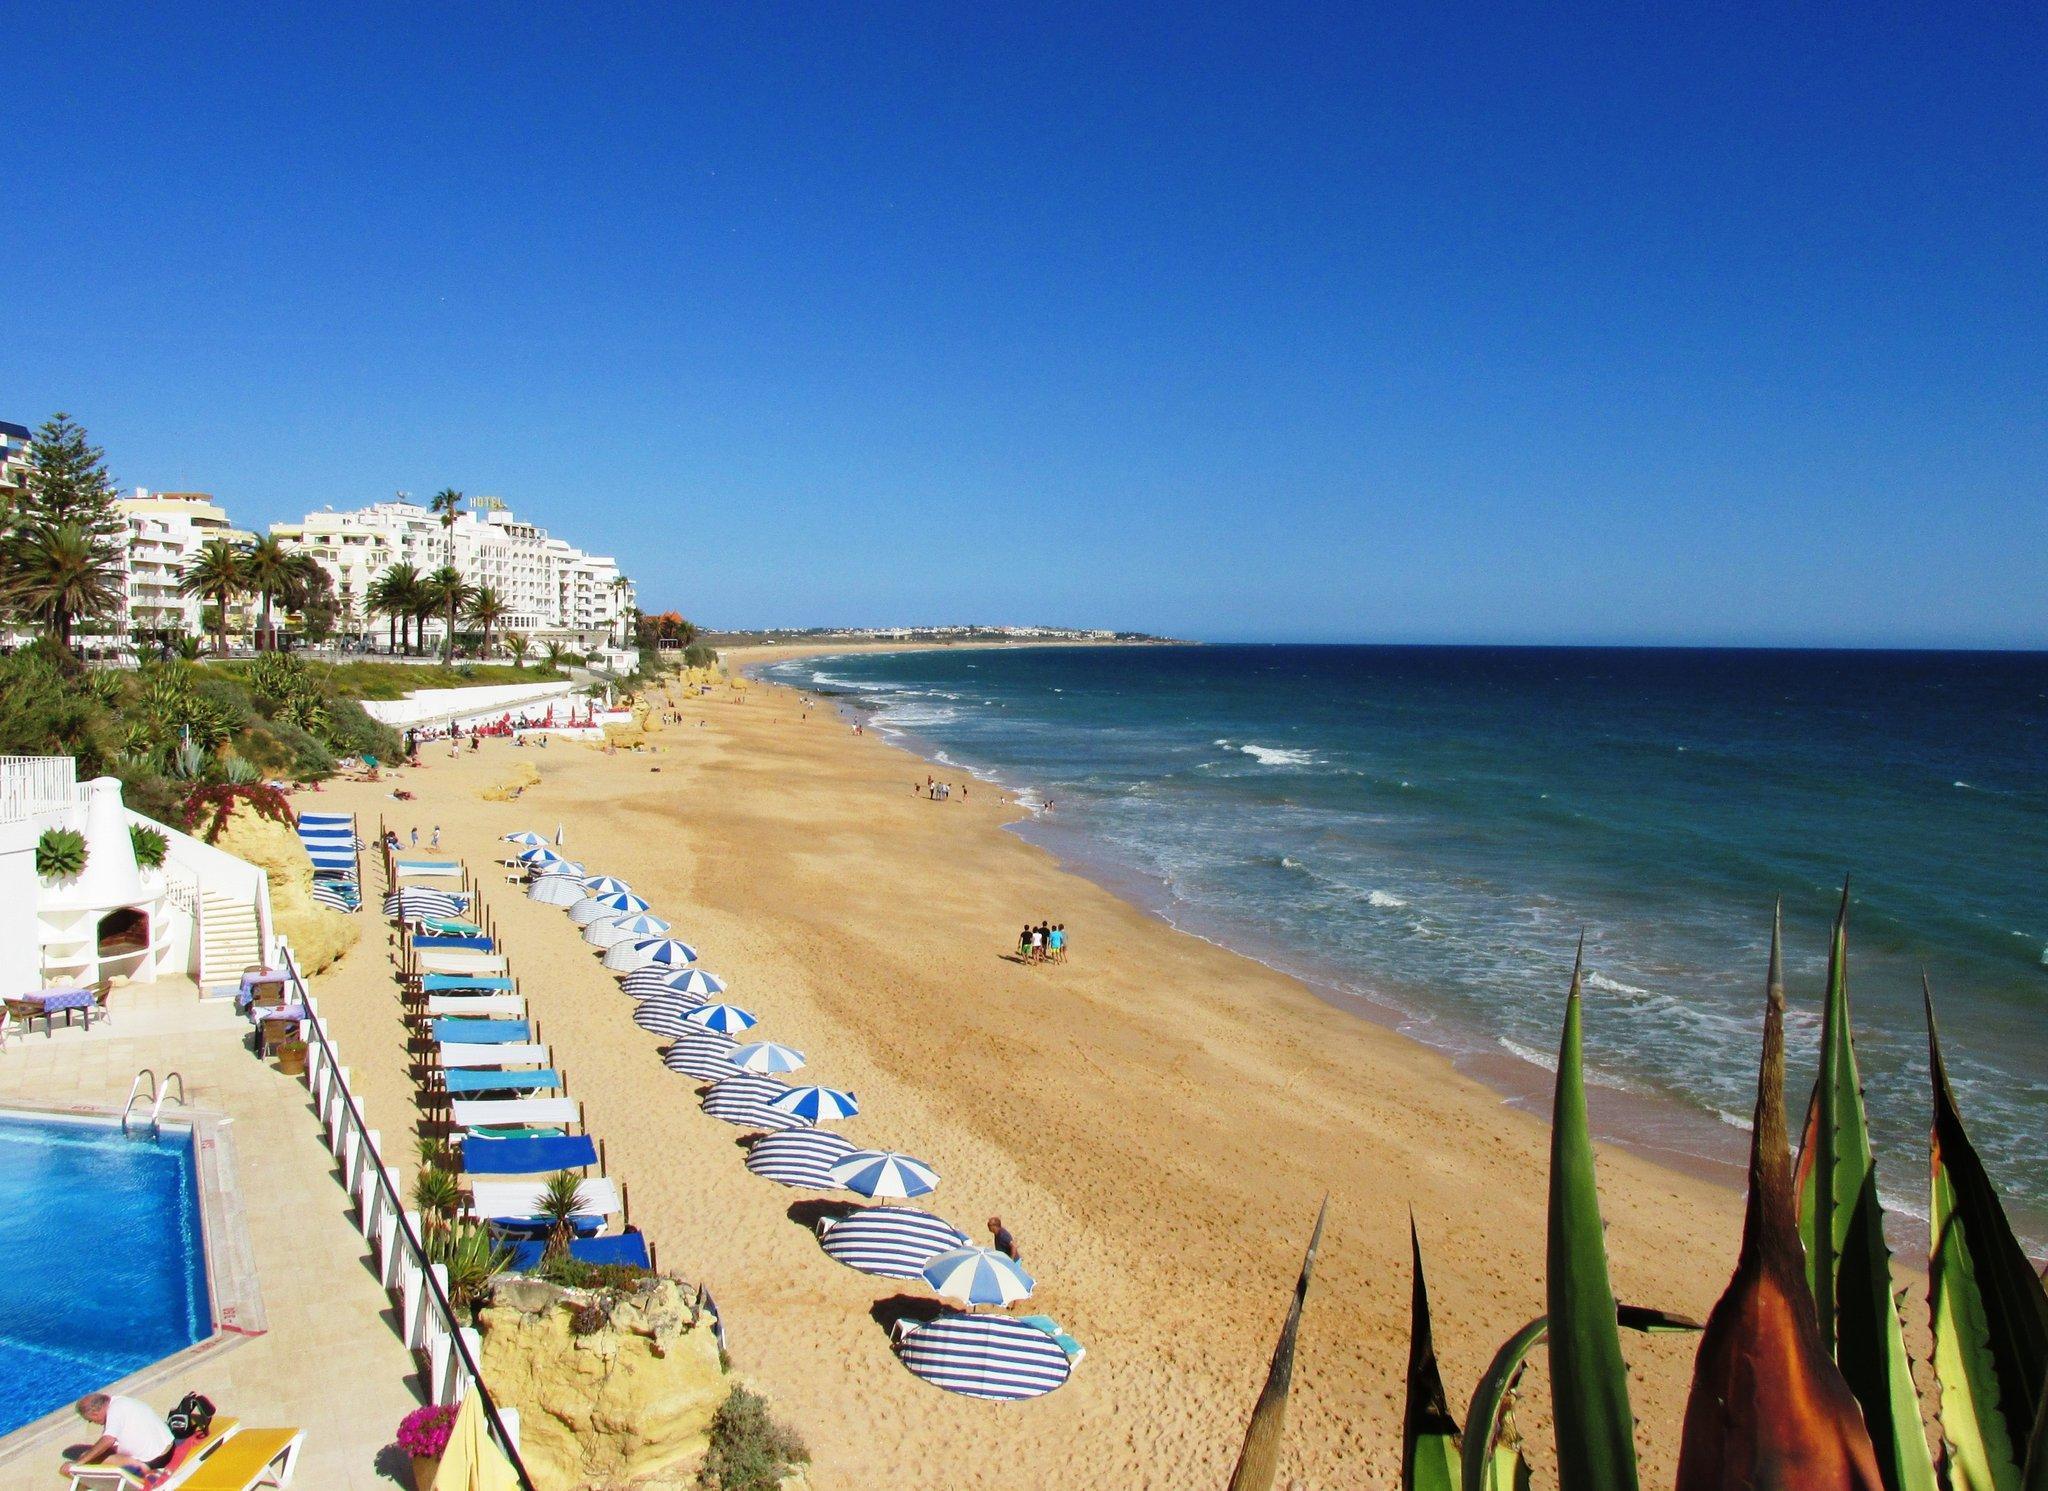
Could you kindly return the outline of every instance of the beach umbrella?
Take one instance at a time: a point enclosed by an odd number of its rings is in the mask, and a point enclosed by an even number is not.
[[[701,1005],[686,1016],[690,1023],[702,1028],[728,1034],[748,1030],[758,1023],[753,1014],[734,1005],[718,1003]]]
[[[606,949],[621,942],[656,937],[669,931],[672,923],[644,911],[616,918],[598,921],[585,925],[583,932],[584,940],[601,949]]]
[[[618,944],[607,950],[603,959],[605,968],[621,973],[648,966],[671,967],[678,968],[696,961],[697,951],[688,944],[670,937],[657,937]]]
[[[565,862],[563,857],[552,848],[542,845],[521,850],[512,857],[516,862],[530,867],[548,864],[557,864]]]
[[[1017,1261],[992,1248],[968,1244],[933,1257],[920,1271],[921,1278],[938,1293],[974,1305],[1006,1305],[1028,1297],[1036,1283]]]
[[[672,993],[690,996],[694,1001],[713,998],[726,992],[726,982],[717,975],[694,967],[678,970],[650,967],[630,972],[621,981],[621,988],[637,998]]]
[[[814,1085],[793,1087],[774,1101],[780,1110],[814,1123],[840,1120],[854,1116],[859,1112],[854,1093]]]
[[[679,1035],[663,1054],[664,1065],[671,1071],[709,1082],[719,1082],[743,1074],[729,1059],[732,1043],[723,1037],[695,1031]]]
[[[383,900],[383,913],[386,917],[410,919],[425,916],[449,918],[465,910],[469,903],[468,895],[415,887],[409,887],[386,894]]]
[[[968,1244],[965,1235],[938,1217],[910,1207],[877,1207],[860,1210],[840,1219],[819,1222],[821,1246],[828,1255],[849,1267],[882,1277],[915,1279],[932,1258]]]
[[[906,1199],[929,1193],[939,1182],[938,1174],[922,1161],[903,1153],[890,1151],[863,1150],[850,1152],[833,1167],[833,1180],[837,1185],[871,1198]]]
[[[551,842],[545,836],[531,830],[522,830],[501,835],[503,841],[526,847],[545,847]]]
[[[711,1116],[738,1126],[775,1130],[809,1126],[807,1121],[778,1110],[772,1101],[786,1089],[782,1082],[768,1077],[743,1073],[715,1083],[703,1100],[704,1111]]]
[[[835,1133],[809,1128],[797,1128],[767,1134],[754,1141],[745,1163],[750,1172],[784,1185],[819,1190],[838,1188],[829,1171],[834,1164],[853,1151],[850,1142]]]
[[[531,881],[527,893],[530,899],[543,904],[569,909],[587,898],[588,892],[579,880],[568,875],[535,876]]]
[[[734,1064],[749,1072],[768,1074],[794,1072],[805,1065],[803,1053],[787,1046],[772,1042],[760,1041],[738,1047],[730,1057]]]
[[[633,1021],[641,1028],[657,1035],[678,1036],[692,1032],[701,1032],[701,1027],[690,1024],[685,1017],[696,1006],[663,1004],[643,1000],[634,1010]],[[730,1038],[721,1035],[720,1039],[730,1042]]]
[[[967,1396],[1000,1401],[1011,1401],[1041,1396],[1063,1385],[1072,1371],[1072,1362],[1053,1338],[1038,1327],[1008,1317],[949,1314],[912,1329],[898,1350],[905,1367],[918,1377],[945,1390]]]
[[[650,910],[650,903],[629,892],[614,892],[600,895],[592,894],[585,890],[583,896],[570,906],[570,919],[579,927],[595,921],[609,919]]]
[[[585,870],[583,864],[567,861],[559,861],[529,866],[529,879],[560,878],[581,890]]]
[[[631,893],[631,887],[624,881],[608,875],[583,876],[582,882],[589,895],[596,896],[614,894]]]

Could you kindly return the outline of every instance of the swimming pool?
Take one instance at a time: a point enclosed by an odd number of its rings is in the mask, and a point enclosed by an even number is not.
[[[196,1158],[190,1130],[167,1127],[160,1138],[128,1137],[107,1121],[0,1112],[0,1305],[0,1436],[212,1334],[212,1327]]]

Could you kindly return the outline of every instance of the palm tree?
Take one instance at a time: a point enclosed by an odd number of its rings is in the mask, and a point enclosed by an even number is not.
[[[243,549],[225,539],[217,538],[206,541],[183,568],[179,583],[180,593],[212,603],[216,614],[215,655],[224,655],[227,649],[228,610],[232,602],[250,588]]]
[[[568,649],[558,641],[549,641],[544,646],[543,653],[546,664],[550,669],[560,670],[568,655]]]
[[[242,555],[247,586],[261,598],[261,610],[258,632],[258,650],[276,650],[272,620],[273,601],[281,601],[288,609],[301,604],[314,588],[315,563],[305,552],[287,548],[281,539],[272,533],[256,540],[245,549]]]
[[[476,587],[466,612],[467,619],[482,628],[481,657],[489,658],[493,630],[511,613],[511,607],[494,588],[487,586]]]
[[[453,488],[444,488],[430,499],[430,509],[439,515],[446,539],[446,560],[441,573],[456,574],[454,526],[464,501],[463,494]],[[442,660],[444,667],[452,660],[457,612],[463,589],[458,574],[453,584],[442,584],[440,588],[445,611],[445,631]]]
[[[453,565],[446,565],[435,571],[424,581],[422,599],[429,614],[437,610],[443,613],[447,630],[443,645],[442,662],[446,667],[452,660],[456,616],[474,602],[478,589],[467,583]]]
[[[5,585],[6,597],[26,615],[42,622],[63,655],[70,656],[73,626],[78,617],[99,615],[118,610],[123,599],[121,563],[117,549],[76,522],[27,525],[8,545]]]
[[[622,574],[616,575],[610,586],[613,593],[617,616],[620,626],[620,640],[618,645],[622,648],[628,646],[631,634],[628,628],[631,622],[622,598],[631,586],[630,580]]]
[[[374,613],[381,613],[387,618],[387,649],[396,653],[402,643],[410,645],[410,622],[420,582],[419,570],[409,564],[394,564],[382,571],[370,584],[366,593],[366,605]],[[400,634],[401,626],[405,630],[402,640]]]
[[[524,633],[513,632],[508,635],[505,645],[506,651],[512,656],[516,668],[523,671],[527,657],[531,649],[531,641]]]

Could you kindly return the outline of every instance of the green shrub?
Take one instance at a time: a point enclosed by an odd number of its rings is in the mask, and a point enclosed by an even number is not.
[[[714,1491],[775,1491],[790,1470],[810,1459],[807,1448],[796,1432],[772,1418],[765,1398],[737,1385],[714,1415],[707,1454],[699,1476],[699,1485]]]
[[[168,840],[162,832],[139,824],[130,824],[130,837],[134,856],[139,867],[145,869],[154,869],[162,866],[167,856]]]
[[[45,878],[68,878],[80,874],[88,861],[89,853],[84,835],[74,830],[53,828],[44,831],[37,840],[35,851],[35,867],[38,875]]]

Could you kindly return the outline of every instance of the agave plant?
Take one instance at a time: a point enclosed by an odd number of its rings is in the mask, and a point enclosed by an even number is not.
[[[564,1170],[551,1175],[543,1185],[538,1202],[538,1214],[547,1222],[547,1234],[543,1255],[545,1261],[568,1255],[568,1247],[574,1235],[574,1219],[578,1210],[582,1180],[574,1171]]]
[[[447,1230],[461,1199],[461,1190],[455,1174],[436,1165],[420,1168],[414,1177],[413,1199],[430,1234]]]
[[[511,1248],[500,1241],[487,1226],[479,1224],[457,1224],[433,1231],[426,1243],[430,1261],[442,1264],[447,1270],[450,1301],[459,1309],[473,1304],[484,1292],[493,1278],[510,1266],[513,1254]]]

